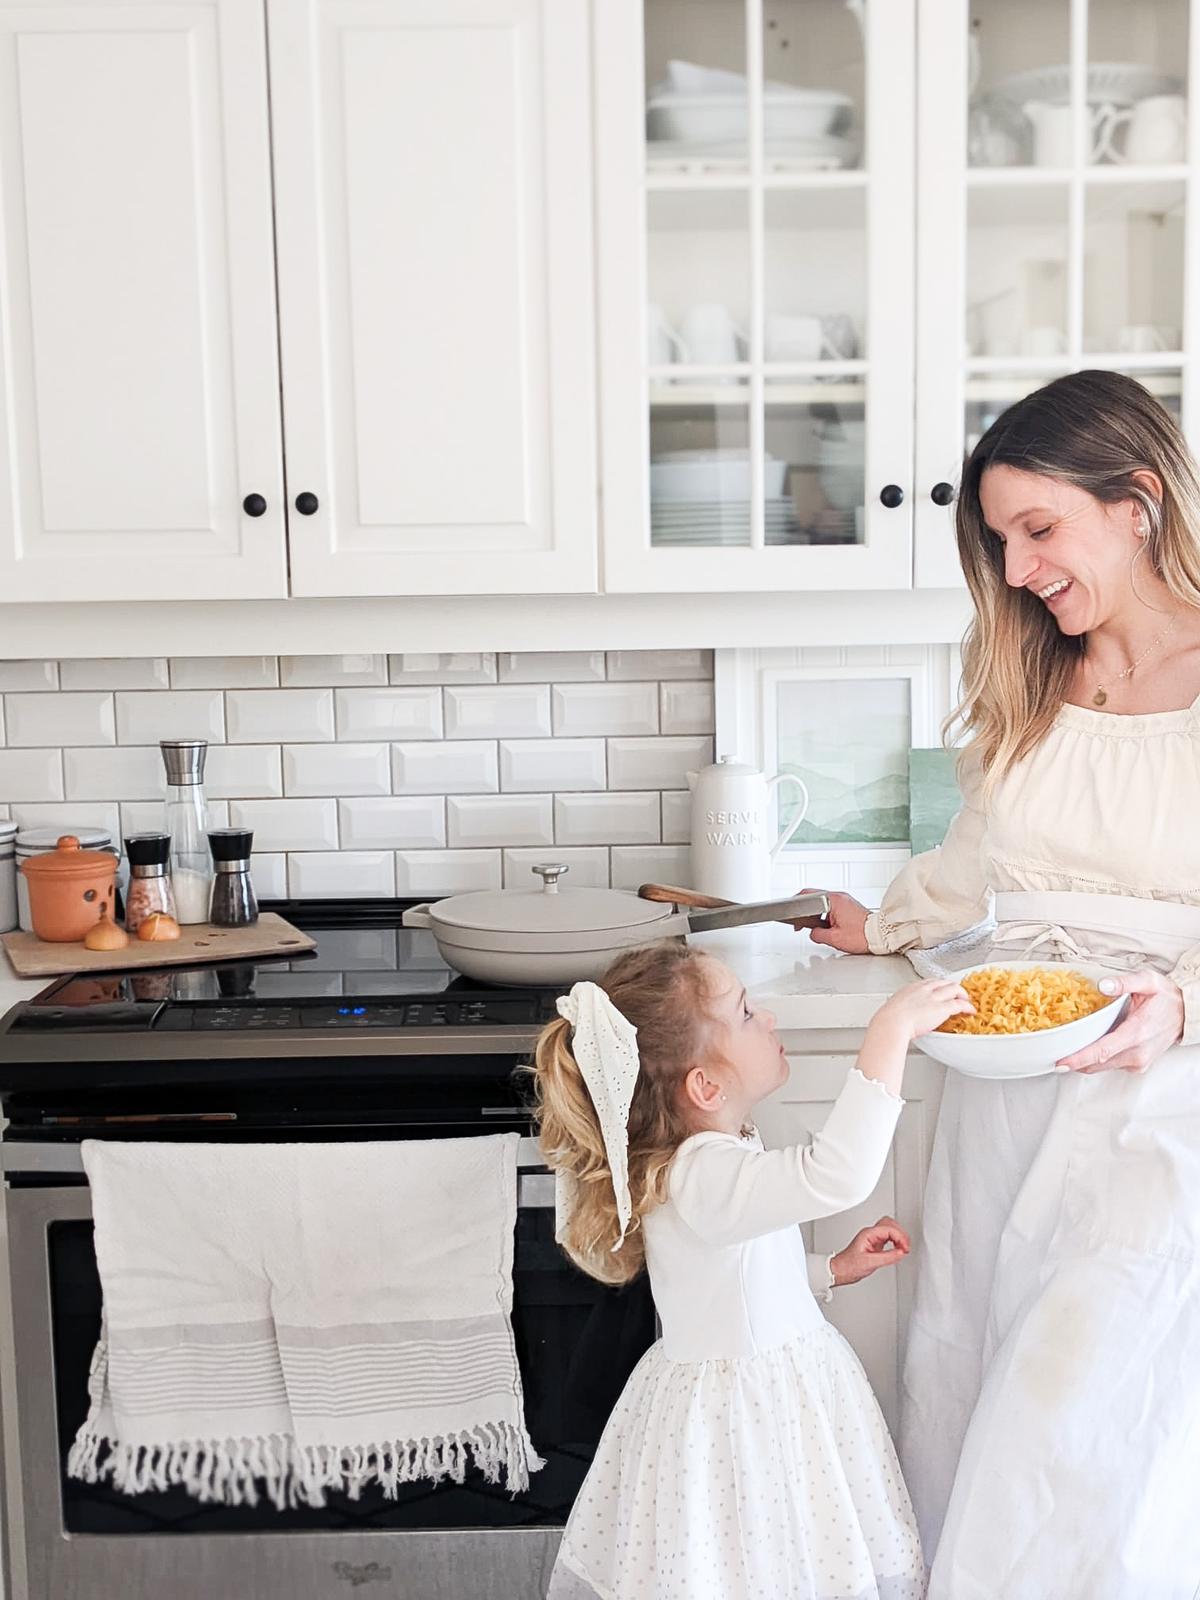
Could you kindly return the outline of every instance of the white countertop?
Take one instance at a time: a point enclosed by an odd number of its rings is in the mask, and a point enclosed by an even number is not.
[[[845,956],[814,945],[808,935],[776,923],[692,936],[693,943],[712,952],[738,974],[754,998],[774,1011],[780,1032],[810,1029],[863,1027],[880,1003],[916,975],[906,960],[899,957]],[[14,973],[6,956],[0,953],[0,1015],[46,986],[52,979],[20,979]]]
[[[779,1032],[811,1029],[864,1027],[880,1004],[898,989],[917,977],[907,960],[897,956],[846,956],[814,944],[806,932],[797,932],[781,924],[763,924],[732,930],[691,936],[690,943],[710,951],[739,975],[753,998],[775,1012]]]

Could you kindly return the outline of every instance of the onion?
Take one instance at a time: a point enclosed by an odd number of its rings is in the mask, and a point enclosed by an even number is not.
[[[105,913],[86,933],[83,942],[87,949],[95,951],[111,951],[126,947],[129,942],[129,935],[125,930],[114,923]]]
[[[178,939],[181,935],[180,926],[174,917],[162,912],[156,912],[148,915],[138,927],[138,939],[145,941],[165,941]]]

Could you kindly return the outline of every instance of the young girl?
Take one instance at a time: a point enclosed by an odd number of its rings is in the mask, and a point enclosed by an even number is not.
[[[860,1056],[822,1130],[807,1145],[767,1152],[749,1120],[755,1105],[785,1082],[789,1071],[771,1013],[754,1008],[736,977],[719,962],[682,944],[664,943],[623,955],[597,984],[576,984],[539,1040],[535,1061],[542,1149],[560,1177],[559,1238],[575,1262],[599,1280],[619,1284],[647,1267],[664,1335],[639,1362],[614,1410],[564,1533],[548,1600],[921,1600],[925,1574],[909,1501],[881,1414],[854,1354],[817,1308],[798,1224],[859,1205],[876,1185],[894,1134],[905,1054],[912,1038],[971,1006],[961,986],[947,980],[916,984],[890,998],[870,1023]],[[853,1282],[906,1253],[908,1238],[887,1218],[830,1260],[825,1283]]]

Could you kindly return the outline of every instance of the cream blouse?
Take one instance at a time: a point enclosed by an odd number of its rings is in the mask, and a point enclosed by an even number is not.
[[[1185,710],[1125,716],[1065,704],[1043,742],[1001,780],[985,809],[979,767],[968,758],[961,773],[964,802],[940,847],[913,858],[891,883],[879,912],[868,917],[865,935],[874,954],[933,946],[989,916],[994,891],[1064,891],[1128,896],[1200,907],[1200,698]],[[1187,950],[1170,974],[1184,990],[1186,1017],[1183,1043],[1200,1043],[1200,947]]]

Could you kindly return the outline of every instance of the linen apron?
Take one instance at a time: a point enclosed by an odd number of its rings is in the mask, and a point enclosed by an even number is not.
[[[1200,1591],[1200,1048],[1175,1046],[1141,1075],[1118,1071],[990,1082],[947,1071],[925,1199],[917,1283],[904,1371],[900,1453],[932,1571],[928,1600],[1195,1600]],[[995,895],[997,930],[989,959],[1088,960],[1125,972],[1147,966],[1166,972],[1200,937],[1200,908],[1121,896],[1038,891]]]

